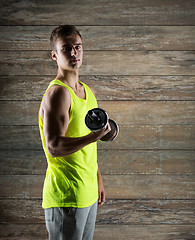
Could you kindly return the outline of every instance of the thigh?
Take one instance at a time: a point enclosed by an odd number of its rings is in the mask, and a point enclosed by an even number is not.
[[[95,226],[97,207],[97,201],[96,203],[89,207],[85,208],[77,208],[69,207],[63,208],[57,207],[46,209],[45,210],[45,215],[46,227],[49,234],[49,240],[57,240],[55,239],[62,240],[89,240],[93,239],[93,235]]]
[[[90,209],[89,214],[88,212],[88,217],[86,222],[84,231],[83,236],[83,240],[92,240],[93,238],[95,226],[97,211],[97,206],[98,202],[97,202],[91,206]]]
[[[45,209],[45,215],[46,227],[49,234],[49,240],[57,240],[55,239],[62,240],[76,240],[78,239],[74,237],[75,233],[76,220],[75,217],[76,212],[76,208],[69,208],[53,207],[55,208]]]
[[[78,240],[92,240],[94,231],[96,218],[97,208],[97,202],[91,206],[84,208],[76,208],[75,211],[75,218],[74,231],[71,239]],[[66,229],[66,228],[67,227],[63,228]]]
[[[57,208],[48,208],[50,209],[45,209],[45,217],[46,227],[49,234],[49,240],[60,239],[58,240],[63,240],[63,233],[62,231],[63,227],[62,222],[62,218],[61,218],[58,210],[60,210]]]

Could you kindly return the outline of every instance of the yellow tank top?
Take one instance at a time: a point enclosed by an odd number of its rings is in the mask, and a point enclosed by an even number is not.
[[[46,143],[43,131],[43,122],[39,113],[39,128],[43,147],[47,160],[48,166],[43,188],[43,197],[42,206],[43,208],[60,207],[73,207],[82,208],[87,207],[93,204],[97,201],[98,197],[97,168],[97,143],[91,143],[80,150],[74,153],[64,157],[57,157],[55,158],[51,157],[46,148]],[[86,98],[82,99],[77,96],[71,88],[55,78],[50,84],[47,90],[54,85],[59,85],[68,89],[71,96],[71,105],[70,110],[69,125],[67,130],[65,136],[70,137],[80,137],[89,134],[90,132],[85,125],[85,116],[90,109],[97,107],[97,102],[95,96],[87,85],[81,82],[80,82],[84,87]]]

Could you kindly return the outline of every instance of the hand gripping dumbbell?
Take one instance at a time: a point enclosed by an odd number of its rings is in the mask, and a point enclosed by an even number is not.
[[[106,135],[99,140],[104,141],[112,141],[117,137],[119,130],[119,128],[115,121],[109,119],[108,114],[103,109],[99,108],[95,108],[90,110],[89,110],[85,118],[85,124],[89,130],[94,131],[99,131],[105,128],[105,127],[109,122],[111,129],[111,131],[106,134]]]

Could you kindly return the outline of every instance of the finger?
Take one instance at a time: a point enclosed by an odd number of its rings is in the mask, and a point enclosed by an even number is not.
[[[111,131],[111,127],[109,123],[108,122],[108,127],[109,133]]]
[[[109,123],[109,121],[105,127],[105,131],[108,132],[112,131],[111,130],[111,127]]]
[[[104,203],[105,202],[100,202],[99,204],[98,202],[98,207],[102,206]]]
[[[101,193],[99,193],[98,201],[98,205],[102,204],[101,203]]]
[[[102,192],[102,202],[105,203],[105,197],[106,199],[105,193],[106,192]]]
[[[99,197],[98,200],[98,206],[101,206],[102,204],[101,197]]]
[[[105,202],[105,192],[101,192],[100,196],[98,200],[98,206],[102,206]]]

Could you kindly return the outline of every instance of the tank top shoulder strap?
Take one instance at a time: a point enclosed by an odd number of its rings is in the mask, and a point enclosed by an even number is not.
[[[73,90],[68,86],[64,84],[64,83],[57,79],[55,79],[51,81],[42,98],[42,100],[40,106],[41,106],[46,93],[47,93],[48,90],[54,85],[59,85],[64,87],[68,89],[70,93],[71,94]]]
[[[66,88],[70,91],[72,92],[73,91],[70,87],[59,80],[57,79],[55,79],[51,81],[47,89],[48,91],[50,88],[51,87],[54,85],[58,85],[62,86]]]
[[[94,93],[93,92],[89,86],[83,82],[79,81],[84,87],[86,94],[87,95],[86,97],[87,99],[87,96],[90,97],[95,97]]]

